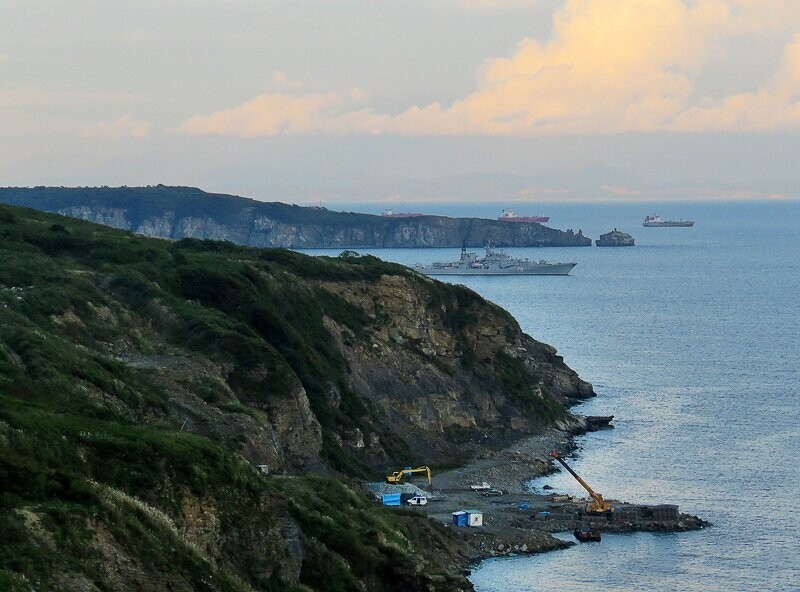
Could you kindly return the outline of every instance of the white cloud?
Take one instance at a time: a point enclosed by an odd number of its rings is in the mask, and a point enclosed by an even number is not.
[[[123,138],[134,138],[141,139],[148,136],[152,127],[150,123],[136,120],[128,115],[124,115],[115,120],[107,122],[98,122],[87,125],[81,131],[82,136],[88,138],[92,138],[105,140]]]
[[[289,78],[282,70],[275,70],[270,78],[271,86],[277,89],[298,89],[302,86],[302,82]]]
[[[719,101],[704,100],[684,110],[674,119],[673,128],[682,131],[762,131],[773,130],[789,127],[800,127],[800,33],[785,48],[780,67],[773,77],[765,84],[755,91],[738,93],[727,97]]]
[[[569,0],[553,17],[553,36],[546,44],[526,37],[508,57],[491,59],[480,68],[476,91],[448,106],[435,102],[390,115],[365,107],[361,91],[315,93],[281,92],[265,93],[239,106],[186,121],[180,129],[186,133],[252,136],[297,133],[440,135],[511,135],[580,134],[667,131],[758,131],[800,126],[800,34],[787,44],[781,63],[773,65],[774,75],[758,89],[744,89],[717,100],[696,96],[696,82],[711,61],[724,58],[726,44],[735,43],[738,36],[777,30],[797,31],[800,20],[793,3],[781,0],[699,0],[689,3],[679,0]],[[286,76],[277,72],[272,81],[278,85]]]
[[[298,95],[281,92],[263,94],[237,107],[216,112],[206,116],[195,116],[184,123],[178,130],[190,134],[206,134],[229,135],[241,137],[274,136],[283,133],[304,133],[319,132],[328,133],[369,132],[367,123],[372,117],[367,110],[355,109],[356,105],[363,100],[363,93],[356,88],[348,92],[311,93]],[[375,127],[375,133],[383,130],[379,127]]]

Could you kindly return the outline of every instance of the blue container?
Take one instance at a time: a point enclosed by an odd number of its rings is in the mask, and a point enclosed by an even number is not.
[[[452,513],[453,524],[458,527],[466,527],[468,524],[468,516],[467,512],[460,511]]]
[[[401,506],[401,496],[400,492],[395,494],[382,494],[381,499],[382,505],[387,506]]]

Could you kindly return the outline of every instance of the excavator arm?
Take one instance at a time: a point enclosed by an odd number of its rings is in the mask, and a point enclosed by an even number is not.
[[[394,472],[386,478],[387,482],[395,484],[401,483],[404,477],[412,475],[416,473],[424,473],[426,474],[429,486],[432,486],[432,482],[431,471],[429,467],[423,466],[424,467],[412,468],[408,467],[400,471]]]

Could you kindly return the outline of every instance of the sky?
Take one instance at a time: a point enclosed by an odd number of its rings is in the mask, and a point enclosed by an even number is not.
[[[0,3],[0,185],[116,185],[177,184],[265,199],[301,203],[471,201],[529,204],[542,201],[799,199],[800,187],[800,10],[794,0],[75,0],[5,0]]]

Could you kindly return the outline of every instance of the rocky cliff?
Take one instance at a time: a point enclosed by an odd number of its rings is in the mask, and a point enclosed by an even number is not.
[[[498,246],[528,247],[533,246],[591,246],[591,240],[578,232],[558,230],[534,223],[503,223],[495,220],[433,216],[406,218],[389,218],[373,215],[330,211],[324,208],[291,206],[279,203],[269,203],[228,195],[206,193],[194,187],[157,187],[119,188],[0,188],[0,203],[29,207],[82,219],[148,236],[174,239],[189,238],[223,240],[242,245],[261,247],[321,248],[374,247],[460,247],[464,242],[471,247],[482,247],[489,243]]]
[[[564,405],[593,394],[591,386],[569,369],[553,348],[525,335],[511,316],[466,288],[446,285],[372,257],[314,258],[279,249],[256,249],[209,241],[150,239],[64,217],[2,206],[0,212],[0,527],[0,584],[16,589],[119,590],[306,590],[310,589],[457,590],[470,587],[456,569],[464,549],[443,529],[404,512],[388,514],[372,505],[349,484],[348,478],[380,476],[385,469],[417,462],[453,464],[519,436],[553,426],[580,426]]]

